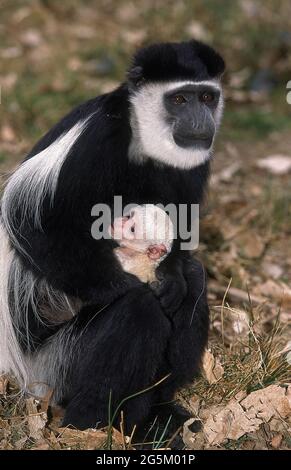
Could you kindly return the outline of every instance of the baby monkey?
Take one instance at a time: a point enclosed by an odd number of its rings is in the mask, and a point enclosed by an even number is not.
[[[150,283],[156,280],[155,272],[156,268],[171,250],[174,237],[174,229],[172,221],[165,211],[152,204],[147,204],[134,207],[130,212],[128,216],[115,218],[110,229],[110,236],[120,245],[114,251],[120,263],[125,271],[138,277],[141,281]]]

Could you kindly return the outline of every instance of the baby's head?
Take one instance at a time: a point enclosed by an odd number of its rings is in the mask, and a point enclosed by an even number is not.
[[[157,206],[152,204],[145,204],[133,208],[126,217],[120,217],[115,219],[110,229],[110,236],[119,243],[120,247],[124,247],[134,252],[147,254],[148,258],[158,263],[171,251],[174,235],[174,229],[170,218],[165,211],[161,209]]]

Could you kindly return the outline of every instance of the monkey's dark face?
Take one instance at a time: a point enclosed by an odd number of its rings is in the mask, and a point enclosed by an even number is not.
[[[187,149],[202,149],[207,150],[211,148],[216,130],[215,115],[219,101],[220,95],[220,90],[210,85],[196,84],[198,85],[187,85],[169,92],[164,95],[164,104],[167,114],[166,118],[172,128],[173,139],[178,146]]]
[[[201,82],[189,81],[176,81],[161,83],[150,83],[143,85],[133,93],[130,100],[132,104],[131,123],[133,137],[130,148],[130,157],[141,162],[143,158],[150,157],[155,160],[177,168],[190,169],[200,165],[210,158],[215,135],[221,120],[223,108],[223,100],[220,82],[216,80],[206,80]]]

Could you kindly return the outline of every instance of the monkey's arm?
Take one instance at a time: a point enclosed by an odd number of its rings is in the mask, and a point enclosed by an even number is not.
[[[96,240],[90,235],[93,221],[91,216],[92,206],[101,203],[111,207],[115,193],[119,194],[116,185],[124,171],[122,164],[127,149],[129,136],[123,130],[123,119],[111,116],[123,105],[124,94],[118,90],[109,96],[102,96],[81,105],[71,112],[41,139],[28,156],[28,160],[35,156],[27,179],[19,177],[17,172],[13,175],[14,183],[12,190],[8,194],[9,205],[6,209],[6,216],[16,241],[14,245],[27,267],[36,274],[38,278],[46,280],[52,287],[67,294],[81,298],[85,302],[102,304],[110,302],[140,282],[135,277],[124,272],[114,256],[112,242],[102,239]],[[84,122],[88,117],[90,119],[62,162],[59,173],[55,172],[56,147],[61,153],[66,151],[64,144],[60,145],[56,139],[68,132],[76,122]],[[46,155],[38,153],[47,148]],[[37,224],[37,211],[41,229]],[[29,177],[30,185],[25,183]]]
[[[159,298],[162,306],[166,312],[171,316],[178,310],[187,293],[187,285],[184,273],[184,262],[189,256],[189,252],[184,252],[174,249],[156,269],[156,276],[160,282],[155,289],[155,293]]]
[[[25,246],[28,256],[20,255],[29,269],[35,272],[37,276],[45,278],[51,286],[65,293],[79,298],[85,302],[98,304],[102,306],[111,302],[132,288],[140,285],[140,281],[134,276],[124,272],[114,256],[109,240],[95,240],[89,235],[72,231],[67,227],[55,229],[51,228],[45,232],[32,230],[27,237],[30,243]],[[30,255],[34,262],[29,259]]]

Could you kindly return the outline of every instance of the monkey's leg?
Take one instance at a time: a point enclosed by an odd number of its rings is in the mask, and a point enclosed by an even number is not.
[[[186,298],[173,318],[171,337],[167,349],[167,356],[171,372],[171,376],[163,388],[163,397],[164,401],[171,399],[177,389],[192,382],[195,377],[199,372],[203,353],[207,343],[209,324],[209,311],[207,299],[206,273],[202,264],[198,261],[194,259],[189,259],[184,262],[184,274],[187,282],[188,290]]]
[[[109,406],[111,409],[111,418],[118,409],[115,420],[117,427],[121,410],[123,409],[126,431],[130,432],[135,424],[142,422],[147,416],[153,400],[154,391],[145,392],[131,399],[129,397],[155,384],[161,377],[158,373],[162,363],[170,333],[170,323],[161,311],[159,302],[148,287],[144,286],[133,290],[106,310],[92,319],[87,324],[82,325],[83,320],[81,311],[74,326],[73,336],[80,335],[72,353],[76,356],[71,359],[71,372],[65,380],[71,385],[66,397],[67,405],[63,425],[73,425],[78,428],[83,429],[108,424]],[[93,308],[87,306],[87,311]]]
[[[84,231],[75,231],[70,227],[51,227],[42,232],[40,230],[36,233],[28,227],[24,233],[23,247],[28,255],[18,253],[24,272],[32,271],[36,279],[44,279],[50,289],[80,299],[86,303],[106,305],[132,289],[139,286],[140,282],[135,276],[124,272],[115,257],[110,240],[95,240]]]
[[[161,388],[157,393],[155,399],[156,405],[152,407],[151,416],[152,421],[157,416],[160,427],[163,428],[171,415],[170,425],[168,425],[166,434],[169,438],[186,420],[190,418],[190,414],[178,404],[173,401],[176,391],[186,385],[191,383],[199,371],[203,352],[207,343],[209,323],[209,311],[207,302],[206,281],[206,274],[201,263],[194,259],[190,259],[184,261],[184,275],[187,282],[187,295],[179,309],[172,319],[172,329],[166,352],[166,359],[163,364],[163,369],[159,372],[162,374],[170,373],[169,377],[164,383]]]

